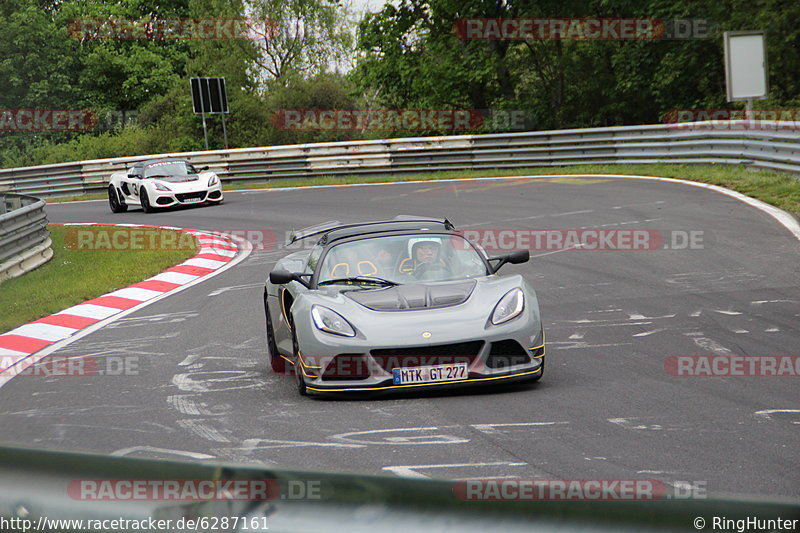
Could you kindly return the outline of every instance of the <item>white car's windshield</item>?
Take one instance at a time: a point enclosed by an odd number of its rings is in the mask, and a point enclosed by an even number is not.
[[[162,163],[158,163],[145,167],[144,176],[146,178],[157,176],[185,176],[191,174],[196,174],[197,170],[190,164],[182,162],[166,162]]]
[[[475,248],[465,239],[457,235],[416,235],[388,236],[343,243],[333,247],[325,256],[319,267],[319,283],[329,283],[333,280],[359,277],[373,277],[397,283],[409,283],[452,280],[487,275],[486,264]]]

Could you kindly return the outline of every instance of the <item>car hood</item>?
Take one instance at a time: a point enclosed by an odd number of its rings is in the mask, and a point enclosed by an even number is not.
[[[352,300],[371,310],[382,311],[416,310],[430,308],[440,308],[454,306],[464,303],[471,295],[476,285],[476,280],[468,280],[464,281],[430,284],[405,284],[396,286],[373,289],[348,291],[344,294]]]
[[[199,179],[199,175],[195,174],[191,174],[193,175],[175,176],[162,177],[152,178],[147,178],[157,181],[165,182],[170,183],[180,183],[196,181]]]

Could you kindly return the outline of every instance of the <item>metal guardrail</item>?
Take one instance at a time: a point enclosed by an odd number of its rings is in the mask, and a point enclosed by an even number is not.
[[[14,194],[0,195],[0,282],[8,278],[20,275],[35,268],[48,261],[53,256],[52,243],[47,226],[47,218],[44,210],[45,204],[43,200],[30,196]]]
[[[561,130],[500,134],[448,136],[326,143],[164,154],[158,156],[185,157],[200,165],[209,165],[226,183],[323,176],[352,175],[384,175],[439,170],[456,170],[560,166],[582,164],[657,163],[710,163],[740,165],[800,174],[800,132],[794,122],[759,121],[755,123],[739,120]],[[76,195],[104,191],[111,173],[121,168],[111,164],[140,160],[143,156],[95,160],[13,169],[0,169],[0,193],[5,191],[50,196]]]
[[[629,500],[583,499],[562,490],[562,498],[536,500],[536,491],[521,491],[518,502],[514,493],[486,491],[487,499],[471,499],[452,481],[293,471],[262,466],[122,457],[6,447],[0,447],[0,525],[11,525],[3,531],[144,531],[255,532],[262,533],[323,531],[327,533],[419,532],[458,531],[462,533],[501,531],[508,533],[679,533],[702,528],[697,522],[723,516],[734,530],[747,520],[760,521],[757,529],[776,529],[764,521],[780,518],[785,521],[800,518],[800,505],[795,501],[688,499],[666,498],[648,502],[646,494]],[[252,490],[253,486],[268,486],[263,494]],[[186,490],[211,485],[210,491]],[[796,530],[783,522],[785,530]],[[513,486],[515,480],[503,480]]]

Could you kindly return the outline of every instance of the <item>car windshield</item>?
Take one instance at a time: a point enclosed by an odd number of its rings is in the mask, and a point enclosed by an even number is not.
[[[196,174],[197,170],[190,164],[183,162],[164,162],[150,165],[145,168],[144,177],[147,178],[158,176],[185,176],[191,174]]]
[[[379,278],[400,284],[443,281],[488,275],[486,265],[480,254],[470,242],[458,235],[423,235],[415,234],[372,238],[342,243],[331,248],[324,257],[318,269],[319,273],[318,283],[330,283],[336,279],[353,283],[372,283],[368,278]],[[352,278],[365,277],[363,282]]]

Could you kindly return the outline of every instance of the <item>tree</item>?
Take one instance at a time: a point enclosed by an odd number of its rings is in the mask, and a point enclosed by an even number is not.
[[[254,18],[269,22],[256,32],[263,38],[256,41],[257,53],[254,59],[254,74],[265,89],[271,79],[285,86],[292,76],[312,77],[325,72],[334,71],[353,46],[352,32],[348,25],[347,12],[340,7],[325,0],[253,0],[250,4],[250,15]]]

